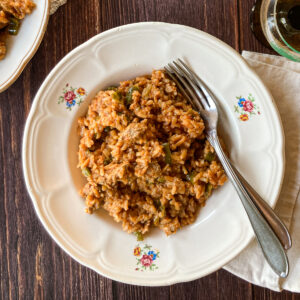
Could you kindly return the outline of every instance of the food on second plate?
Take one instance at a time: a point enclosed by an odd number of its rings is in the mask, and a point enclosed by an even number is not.
[[[110,87],[99,92],[92,101],[85,116],[78,119],[80,140],[79,149],[79,166],[88,181],[79,193],[86,199],[86,212],[91,213],[102,207],[118,222],[122,222],[123,229],[129,233],[136,233],[140,239],[152,226],[160,227],[167,235],[175,233],[179,228],[194,222],[200,209],[211,194],[214,189],[224,184],[226,176],[213,148],[206,139],[204,132],[205,127],[202,119],[181,94],[176,85],[163,71],[153,71],[152,75],[139,77],[132,80],[122,81],[118,87]]]
[[[17,35],[20,25],[20,20],[24,19],[26,14],[30,14],[35,6],[34,2],[30,0],[0,0],[0,61],[4,58],[6,54],[6,45],[5,41],[8,35]]]

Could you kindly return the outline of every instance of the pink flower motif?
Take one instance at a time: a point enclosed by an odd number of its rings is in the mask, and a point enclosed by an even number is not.
[[[149,255],[143,255],[141,259],[141,262],[143,266],[147,267],[151,266],[151,265],[153,261],[152,257]]]
[[[248,100],[247,100],[243,102],[243,110],[247,112],[251,112],[253,110],[254,106],[252,102]]]
[[[69,91],[65,93],[64,96],[65,101],[69,102],[70,104],[76,97],[76,96],[74,92],[73,91]]]

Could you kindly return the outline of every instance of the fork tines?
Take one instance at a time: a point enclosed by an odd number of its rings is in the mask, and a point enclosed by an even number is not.
[[[178,59],[168,64],[169,65],[164,67],[167,73],[175,82],[178,86],[181,91],[191,104],[195,107],[200,111],[204,109],[204,110],[215,109],[216,107],[212,94],[208,88],[205,84],[193,70],[185,63],[180,59]],[[197,98],[200,101],[196,101]]]

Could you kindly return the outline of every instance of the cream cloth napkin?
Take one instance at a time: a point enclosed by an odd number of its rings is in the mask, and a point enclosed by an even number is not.
[[[68,1],[66,0],[50,0],[50,14],[53,14],[58,8],[60,6],[66,3]]]
[[[296,292],[300,292],[300,197],[299,193],[300,187],[300,63],[290,61],[282,57],[243,51],[242,55],[246,60],[250,66],[260,77],[272,94],[280,114],[285,134],[286,167],[282,189],[275,210],[278,215],[284,222],[289,229],[292,237],[292,248],[288,250],[288,254],[290,269],[290,274],[286,279],[282,279],[275,275],[275,274],[266,262],[256,240],[253,240],[247,248],[238,256],[227,265],[224,268],[228,271],[252,283],[277,291],[284,289]]]

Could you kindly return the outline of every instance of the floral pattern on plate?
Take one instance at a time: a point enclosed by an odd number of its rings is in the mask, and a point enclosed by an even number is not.
[[[234,105],[234,111],[239,114],[239,120],[243,121],[247,121],[254,115],[260,115],[261,113],[258,105],[256,104],[255,99],[251,93],[250,93],[247,98],[245,98],[241,96],[236,97],[237,101],[237,105]]]
[[[58,100],[58,104],[65,103],[66,107],[69,111],[71,111],[73,106],[77,105],[80,106],[80,104],[84,101],[87,94],[85,89],[81,87],[77,88],[74,88],[67,83],[65,87],[63,89],[62,94],[59,98]]]
[[[159,258],[159,253],[160,253],[157,249],[153,250],[151,245],[145,244],[144,245],[138,244],[134,249],[133,253],[136,258],[137,261],[135,270],[138,271],[150,270],[151,271],[158,269],[158,267],[155,261]]]

